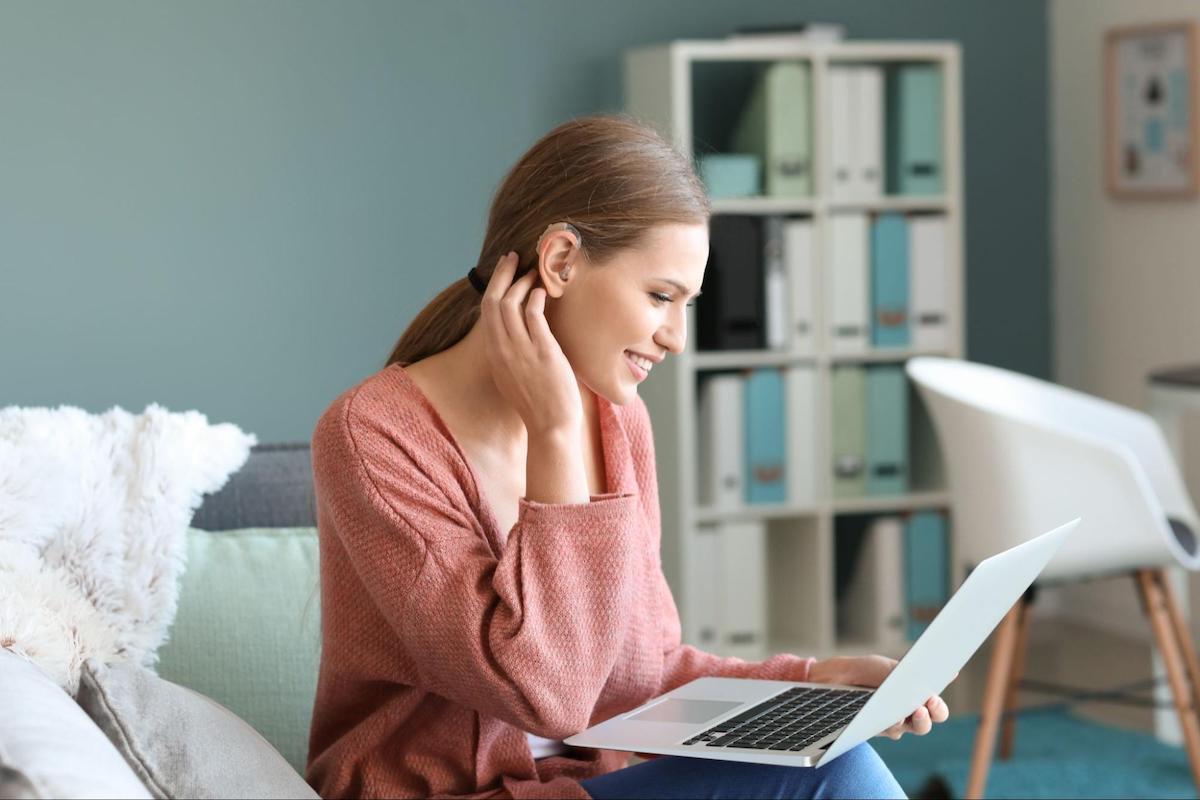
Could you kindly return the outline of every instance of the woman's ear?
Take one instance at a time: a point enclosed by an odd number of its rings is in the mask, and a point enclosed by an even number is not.
[[[575,267],[582,255],[578,245],[578,239],[571,230],[558,230],[547,233],[541,241],[538,257],[539,276],[549,298],[560,298],[574,279]]]

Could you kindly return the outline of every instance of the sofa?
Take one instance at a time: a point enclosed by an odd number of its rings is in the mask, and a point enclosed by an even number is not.
[[[154,671],[91,664],[73,697],[45,678],[30,662],[0,647],[0,707],[11,713],[0,714],[0,798],[63,796],[242,797],[316,797],[302,779],[320,652],[320,601],[314,493],[308,444],[256,444],[247,460],[220,491],[206,496],[187,533],[188,562],[179,587],[178,610]]]

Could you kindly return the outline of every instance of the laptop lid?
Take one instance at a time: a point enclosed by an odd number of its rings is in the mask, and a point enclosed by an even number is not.
[[[820,766],[905,718],[932,696],[940,694],[1032,583],[1080,522],[1080,517],[1057,528],[984,560],[976,567],[876,691],[815,765]]]

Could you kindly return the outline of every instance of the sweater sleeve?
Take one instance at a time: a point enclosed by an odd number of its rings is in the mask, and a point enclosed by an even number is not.
[[[409,442],[402,448],[367,416],[352,417],[348,403],[331,409],[319,422],[313,438],[313,462],[319,500],[360,581],[410,657],[421,688],[540,736],[560,739],[585,728],[621,647],[639,569],[630,539],[635,531],[636,494],[595,495],[587,504],[546,504],[520,499],[519,516],[498,559],[484,540],[470,511],[456,503],[451,469],[432,463],[438,451]]]

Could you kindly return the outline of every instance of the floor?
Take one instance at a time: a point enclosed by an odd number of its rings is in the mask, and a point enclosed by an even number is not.
[[[1088,689],[1106,690],[1151,679],[1152,671],[1149,644],[1081,625],[1054,619],[1039,619],[1035,612],[1030,629],[1026,673],[1028,679]],[[979,712],[991,651],[990,637],[944,695],[952,711]],[[1071,706],[1074,712],[1098,722],[1149,732],[1153,731],[1153,709],[1106,702],[1082,702]],[[1019,695],[1019,707],[1053,703],[1062,699],[1053,695],[1022,690]],[[1149,690],[1143,690],[1138,695],[1149,698]]]

